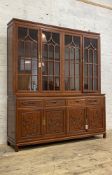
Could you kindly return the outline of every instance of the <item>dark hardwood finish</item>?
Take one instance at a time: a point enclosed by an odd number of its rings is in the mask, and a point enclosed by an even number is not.
[[[54,26],[16,19],[12,19],[9,23],[7,32],[8,36],[7,38],[8,52],[8,82],[8,116],[7,143],[15,147],[15,151],[18,151],[20,146],[65,140],[84,137],[93,136],[98,134],[102,134],[105,139],[106,135],[105,106],[105,95],[101,93],[100,49],[100,34]]]

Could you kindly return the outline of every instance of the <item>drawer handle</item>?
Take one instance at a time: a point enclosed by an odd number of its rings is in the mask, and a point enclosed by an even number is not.
[[[53,101],[51,102],[55,104],[56,102],[57,101]]]

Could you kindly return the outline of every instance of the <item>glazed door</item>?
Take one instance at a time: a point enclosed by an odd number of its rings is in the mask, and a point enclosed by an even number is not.
[[[41,60],[42,80],[42,91],[47,91],[45,92],[52,91],[50,92],[56,91],[60,91],[60,66],[61,62],[60,49],[60,33],[53,31],[49,31],[43,30],[41,34],[41,42],[42,40],[41,47],[42,52],[41,55]]]
[[[38,39],[39,33],[37,29],[28,28],[24,27],[18,27],[18,32],[17,49],[17,68],[16,73],[17,81],[17,85],[16,89],[20,92],[35,92],[39,90],[39,78],[38,73],[39,75],[38,68],[38,46],[39,48]]]
[[[38,138],[42,137],[42,121],[43,111],[38,109],[39,110],[32,110],[24,109],[20,109],[22,110],[18,110],[17,117],[17,135],[18,141],[30,140],[35,139],[40,139]]]
[[[85,108],[80,106],[72,106],[68,108],[68,134],[73,135],[81,134],[85,132]]]
[[[65,108],[63,108],[57,107],[59,108],[46,109],[45,112],[45,137],[55,138],[60,137],[65,135],[66,131],[66,113]]]
[[[74,92],[72,91],[81,91],[81,78],[82,74],[81,65],[81,58],[82,60],[81,55],[82,54],[81,47],[81,36],[68,34],[65,34],[64,39],[64,73],[63,71],[64,75],[64,89],[66,92],[70,91]]]
[[[100,68],[99,51],[99,42],[98,38],[96,38],[84,37],[83,54],[84,54],[83,59],[83,91],[86,92],[95,92],[100,91]]]

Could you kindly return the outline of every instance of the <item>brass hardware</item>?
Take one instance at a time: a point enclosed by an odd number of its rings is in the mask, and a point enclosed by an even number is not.
[[[39,54],[38,61],[39,59],[38,63],[38,67],[41,68],[42,64],[41,63],[41,54],[39,52]]]
[[[41,62],[39,62],[38,65],[39,68],[41,68]]]

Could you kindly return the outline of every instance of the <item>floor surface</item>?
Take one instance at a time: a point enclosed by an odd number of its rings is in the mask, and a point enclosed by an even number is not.
[[[27,148],[21,148],[19,152],[15,152],[10,146],[2,145],[0,147],[0,175],[112,175],[112,131],[107,132],[107,138],[103,140],[102,136],[99,136],[87,139],[74,140],[70,141],[50,144],[31,146],[25,147]]]

